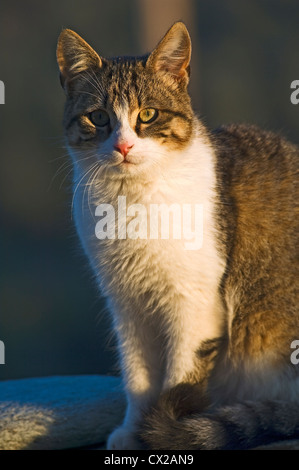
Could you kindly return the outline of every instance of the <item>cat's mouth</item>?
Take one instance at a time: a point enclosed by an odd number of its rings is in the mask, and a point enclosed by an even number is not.
[[[120,167],[128,167],[132,165],[136,165],[136,163],[131,161],[132,160],[124,159],[120,162],[119,162],[115,165],[113,166]]]
[[[138,162],[134,159],[128,155],[129,156],[124,157],[123,156],[121,160],[116,163],[116,166],[122,167],[125,166],[125,167],[138,164]]]
[[[133,162],[131,158],[126,157],[119,161],[117,162],[112,165],[112,170],[118,173],[125,173],[130,172],[135,169],[138,165],[138,162],[134,161]]]
[[[123,173],[125,174],[135,172],[138,168],[138,173],[143,162],[143,158],[139,155],[134,154],[136,155],[129,154],[125,156],[118,155],[113,155],[113,159],[110,163],[109,165],[112,170],[113,171],[117,173]]]
[[[125,164],[134,164],[136,163],[126,158],[124,158],[120,163],[120,165]]]

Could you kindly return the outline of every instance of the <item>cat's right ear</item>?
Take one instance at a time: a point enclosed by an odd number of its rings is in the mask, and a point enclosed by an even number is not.
[[[79,74],[91,67],[101,67],[102,63],[101,59],[88,43],[81,38],[77,33],[69,29],[64,29],[59,36],[57,47],[57,60],[59,67],[61,84],[66,91],[68,87],[67,85]]]

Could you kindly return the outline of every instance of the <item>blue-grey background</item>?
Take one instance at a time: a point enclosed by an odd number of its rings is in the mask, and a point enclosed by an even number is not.
[[[209,126],[232,122],[248,122],[281,132],[299,145],[299,107],[290,103],[290,83],[299,77],[299,0],[142,0],[67,0],[44,2],[37,0],[2,0],[0,4],[0,78],[5,84],[6,104],[0,106],[0,336],[6,347],[6,365],[0,365],[0,379],[63,374],[115,373],[115,345],[110,333],[108,316],[95,288],[89,268],[79,246],[70,213],[70,174],[62,138],[62,119],[64,96],[59,83],[55,54],[57,37],[63,27],[73,28],[103,55],[140,54],[152,49],[173,22],[180,19],[186,22],[193,40],[191,91],[195,108]]]

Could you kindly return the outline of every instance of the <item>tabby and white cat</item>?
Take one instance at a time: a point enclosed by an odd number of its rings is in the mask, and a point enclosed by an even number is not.
[[[298,148],[276,135],[251,126],[233,125],[209,131],[193,112],[187,90],[191,49],[190,37],[184,23],[174,24],[151,54],[141,57],[102,58],[76,33],[67,29],[60,34],[57,52],[62,84],[67,97],[64,122],[67,145],[74,166],[74,190],[73,207],[77,229],[102,293],[107,299],[118,341],[119,352],[128,405],[123,425],[113,432],[108,441],[108,449],[131,449],[141,447],[159,449],[207,449],[246,448],[299,434],[299,389],[298,368],[290,362],[292,340],[299,339],[298,284]],[[108,204],[114,208],[117,226],[119,196],[125,196],[127,205],[138,204],[147,209],[152,204],[200,204],[203,208],[203,244],[199,250],[186,250],[182,239],[158,237],[108,237],[99,241],[95,233],[97,205]]]

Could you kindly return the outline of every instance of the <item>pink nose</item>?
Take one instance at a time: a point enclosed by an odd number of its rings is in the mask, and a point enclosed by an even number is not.
[[[129,142],[120,142],[122,143],[117,142],[114,146],[114,149],[121,153],[124,156],[122,157],[126,157],[126,156],[131,148],[135,145]]]

